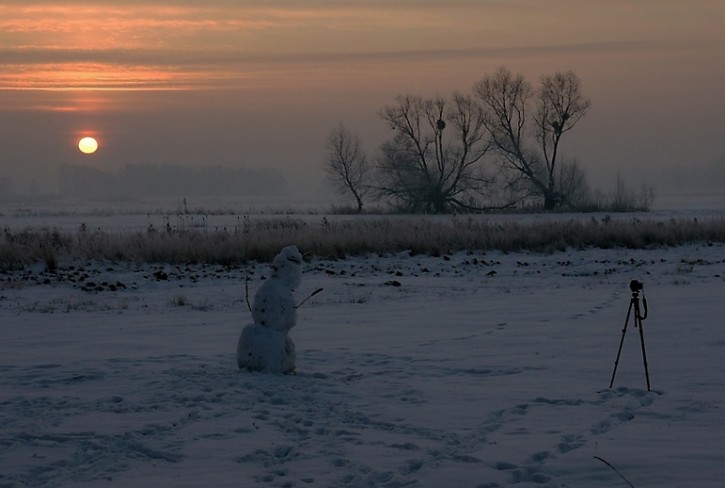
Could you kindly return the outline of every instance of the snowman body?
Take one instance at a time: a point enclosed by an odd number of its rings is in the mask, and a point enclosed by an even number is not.
[[[286,334],[296,323],[296,311],[294,298],[291,289],[275,278],[269,278],[262,286],[255,295],[252,308],[252,317],[255,324],[277,330],[282,333]]]
[[[243,330],[238,342],[237,351],[237,360],[239,368],[254,371],[263,371],[273,373],[287,373],[295,370],[295,346],[289,336],[274,329],[256,324],[248,324]]]

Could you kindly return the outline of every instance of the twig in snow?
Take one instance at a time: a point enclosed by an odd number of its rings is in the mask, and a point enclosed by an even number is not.
[[[632,488],[637,488],[628,480],[610,463],[606,460],[598,456],[592,456],[596,459],[597,459],[607,465]]]
[[[299,308],[306,302],[311,298],[317,294],[323,291],[323,288],[320,288],[314,291],[308,296],[298,304],[295,307],[295,309]]]
[[[249,297],[249,289],[248,285],[249,281],[249,276],[248,272],[245,272],[245,300],[248,308],[251,313],[252,309],[252,308],[250,304]]]

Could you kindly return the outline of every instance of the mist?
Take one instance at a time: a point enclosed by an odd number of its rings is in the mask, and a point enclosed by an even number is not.
[[[696,9],[668,1],[667,7],[618,1],[604,6],[555,2],[545,8],[532,4],[492,4],[485,2],[366,3],[362,6],[336,4],[322,16],[320,3],[280,7],[270,13],[264,4],[240,7],[230,2],[204,2],[204,11],[180,9],[175,15],[188,16],[193,25],[163,21],[169,12],[151,1],[124,5],[123,22],[105,38],[106,23],[98,23],[71,37],[62,19],[44,8],[8,10],[8,25],[14,26],[0,57],[6,73],[0,82],[0,193],[29,196],[61,193],[61,168],[77,166],[117,175],[128,165],[277,171],[288,184],[268,191],[288,193],[301,201],[317,197],[325,186],[323,167],[325,138],[340,121],[359,134],[366,149],[373,154],[390,133],[377,114],[398,95],[447,96],[456,91],[467,92],[483,76],[504,65],[535,83],[541,75],[572,69],[582,80],[583,94],[593,102],[590,110],[561,148],[566,159],[575,159],[586,172],[590,186],[607,192],[620,174],[633,189],[645,184],[655,189],[655,207],[666,207],[688,199],[688,205],[716,205],[725,157],[723,144],[725,101],[721,88],[725,73],[722,55],[721,3],[701,2]],[[101,143],[97,154],[82,156],[75,147],[80,136],[91,132]],[[259,21],[255,30],[236,29],[230,21]],[[145,28],[150,20],[163,27],[161,33]],[[89,49],[94,40],[105,42],[103,49]]]
[[[59,174],[59,190],[61,195],[66,196],[98,198],[103,197],[115,198],[124,197],[132,198],[143,197],[227,196],[283,196],[288,193],[288,184],[280,172],[273,169],[252,169],[215,166],[202,168],[174,165],[146,165],[137,164],[124,166],[119,171],[107,172],[83,166],[61,166]]]

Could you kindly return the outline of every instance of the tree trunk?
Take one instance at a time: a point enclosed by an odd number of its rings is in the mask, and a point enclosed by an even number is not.
[[[548,211],[554,210],[562,204],[564,200],[563,196],[561,193],[551,189],[547,189],[549,190],[544,191],[544,209]]]

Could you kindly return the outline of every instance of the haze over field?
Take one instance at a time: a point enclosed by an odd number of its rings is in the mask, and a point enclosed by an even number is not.
[[[564,152],[586,168],[593,186],[610,187],[619,172],[635,187],[642,183],[654,185],[660,204],[675,195],[692,195],[706,202],[719,195],[725,174],[725,96],[721,89],[725,76],[725,32],[721,29],[725,8],[721,1],[578,2],[559,0],[544,3],[531,1],[327,1],[107,1],[0,1],[0,193],[38,193],[57,192],[60,165],[81,165],[104,171],[120,171],[127,164],[210,166],[274,170],[308,194],[317,193],[324,181],[322,162],[326,134],[341,120],[358,133],[371,151],[390,135],[376,112],[398,94],[447,95],[456,90],[468,92],[476,81],[503,65],[535,82],[540,75],[572,69],[581,79],[585,96],[592,100],[591,110],[564,144]],[[94,135],[101,144],[97,153],[84,156],[75,146],[82,135]]]

